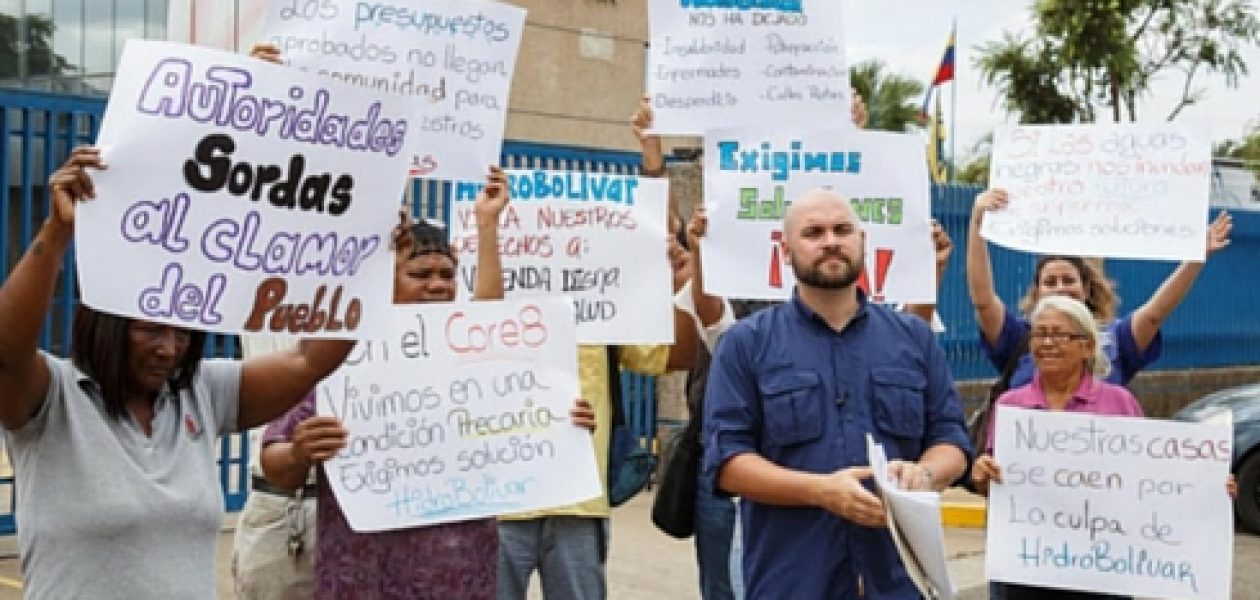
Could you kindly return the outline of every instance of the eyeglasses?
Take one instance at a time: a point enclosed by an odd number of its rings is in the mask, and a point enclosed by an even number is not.
[[[1064,344],[1072,340],[1080,340],[1089,339],[1086,335],[1060,331],[1034,331],[1030,333],[1030,341],[1034,343],[1038,343],[1046,341],[1051,341],[1056,344]]]

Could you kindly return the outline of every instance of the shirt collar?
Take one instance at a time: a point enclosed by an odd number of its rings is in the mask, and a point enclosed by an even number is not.
[[[101,393],[100,384],[87,374],[81,370],[76,363],[72,360],[69,362],[73,370],[74,377],[79,388],[90,395],[93,393],[99,397]],[[155,402],[155,408],[162,406],[168,400],[174,396],[174,392],[171,387],[168,380],[163,386],[159,393]]]
[[[1087,371],[1082,374],[1078,388],[1074,391],[1068,405],[1095,405],[1098,399],[1097,394],[1099,387],[1092,374]],[[1032,384],[1038,393],[1039,401],[1046,407],[1048,407],[1048,401],[1042,384],[1042,380],[1039,373],[1035,373]]]
[[[824,318],[807,305],[800,296],[798,288],[794,287],[789,303],[792,307],[795,314],[804,321],[823,328],[828,331],[835,332]],[[862,289],[858,287],[857,292],[858,308],[851,320],[850,324],[857,322],[865,318],[868,313],[868,303],[866,295]]]

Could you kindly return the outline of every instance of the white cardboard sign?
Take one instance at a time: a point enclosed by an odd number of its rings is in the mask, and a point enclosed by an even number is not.
[[[996,418],[994,455],[1003,471],[1003,483],[991,485],[986,560],[989,579],[1059,588],[1161,598],[1229,599],[1233,544],[1233,511],[1225,488],[1231,458],[1232,428],[1227,424],[1181,422],[999,407]]]
[[[98,199],[77,205],[76,256],[84,301],[95,308],[116,314],[190,328],[231,333],[260,333],[309,337],[354,338],[382,323],[392,295],[393,261],[388,245],[404,183],[410,112],[399,98],[374,98],[370,93],[241,55],[163,42],[131,41],[125,48],[97,141],[108,169],[92,173]]]
[[[1008,209],[986,213],[981,235],[998,244],[1027,252],[1070,255],[1163,260],[1203,260],[1205,256],[1211,169],[1210,135],[1198,129],[1171,123],[1104,125],[1032,125],[999,127],[995,133],[989,186],[1006,189],[1010,196]]]
[[[498,164],[504,134],[511,82],[524,29],[526,10],[508,4],[479,0],[426,0],[422,2],[362,2],[355,0],[274,0],[265,39],[275,43],[292,65],[336,80],[404,98],[412,108],[415,133],[409,167],[411,176],[447,180],[480,178],[489,164]]]
[[[577,344],[570,302],[558,297],[511,301],[396,306],[391,313],[392,335],[359,343],[343,366],[318,385],[318,413],[338,417],[350,432],[347,448],[323,464],[328,480],[352,529],[370,532],[473,519],[569,504],[598,496],[602,491],[589,432],[572,425],[568,412],[580,394],[577,376]]]
[[[667,252],[668,181],[607,173],[530,170],[508,170],[511,201],[501,217],[499,245],[506,296],[565,295],[574,301],[580,343],[619,344],[671,343],[673,339],[672,278]],[[460,257],[460,284],[471,294],[476,278],[477,234],[473,203],[483,183],[463,182],[455,185],[452,209],[452,241]]]
[[[701,244],[705,290],[723,297],[774,300],[789,298],[796,281],[784,250],[783,218],[791,201],[813,188],[831,188],[850,200],[866,232],[865,274],[859,282],[875,302],[935,302],[935,262],[930,223],[930,191],[922,138],[916,135],[843,130],[714,130],[705,135],[705,194],[710,226]]]
[[[850,110],[851,95],[840,2],[833,0],[649,0],[650,36],[647,85],[655,115],[654,131],[666,134],[696,134],[737,123],[761,122],[769,117],[779,126],[851,127]]]

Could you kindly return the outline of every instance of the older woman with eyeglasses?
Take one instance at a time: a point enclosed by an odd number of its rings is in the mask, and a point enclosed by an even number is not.
[[[997,405],[1031,409],[1077,412],[1105,415],[1141,417],[1143,413],[1140,404],[1126,388],[1104,381],[1112,366],[1100,345],[1098,327],[1090,310],[1083,302],[1066,296],[1045,296],[1038,301],[1031,314],[1029,349],[1035,368],[1032,381],[1024,386],[1008,391],[997,400]],[[1113,598],[1117,596],[993,582],[990,586],[990,597],[1009,600],[1036,598]],[[1001,469],[992,455],[993,436],[991,419],[990,430],[984,453],[977,457],[971,476],[976,489],[987,497],[991,480],[1001,482]]]
[[[1036,369],[1032,381],[1024,386],[1008,391],[997,400],[997,405],[1029,409],[1076,412],[1104,415],[1143,417],[1142,407],[1125,387],[1105,381],[1111,366],[1101,345],[1099,329],[1090,309],[1081,301],[1065,296],[1048,296],[1040,299],[1031,313],[1030,352]],[[1121,598],[1120,596],[993,582],[990,586],[990,599],[1023,600],[1044,598],[1067,599]],[[1001,468],[993,456],[993,423],[991,419],[988,439],[983,452],[974,463],[971,478],[976,490],[987,496],[991,482],[1001,483]],[[1232,497],[1236,491],[1232,475],[1225,488]]]

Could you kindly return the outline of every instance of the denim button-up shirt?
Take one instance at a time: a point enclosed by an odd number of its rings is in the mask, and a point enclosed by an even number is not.
[[[712,365],[705,402],[704,471],[714,478],[726,461],[739,454],[755,453],[782,467],[814,474],[868,464],[865,436],[871,432],[891,459],[917,460],[928,447],[950,443],[970,454],[961,406],[945,357],[926,324],[916,317],[871,304],[859,293],[859,310],[842,331],[836,332],[794,294],[792,301],[760,312],[735,325],[720,341]],[[824,510],[807,507],[779,507],[742,502],[744,565],[749,599],[781,599],[918,598],[919,594],[903,568],[887,529],[862,528]]]

